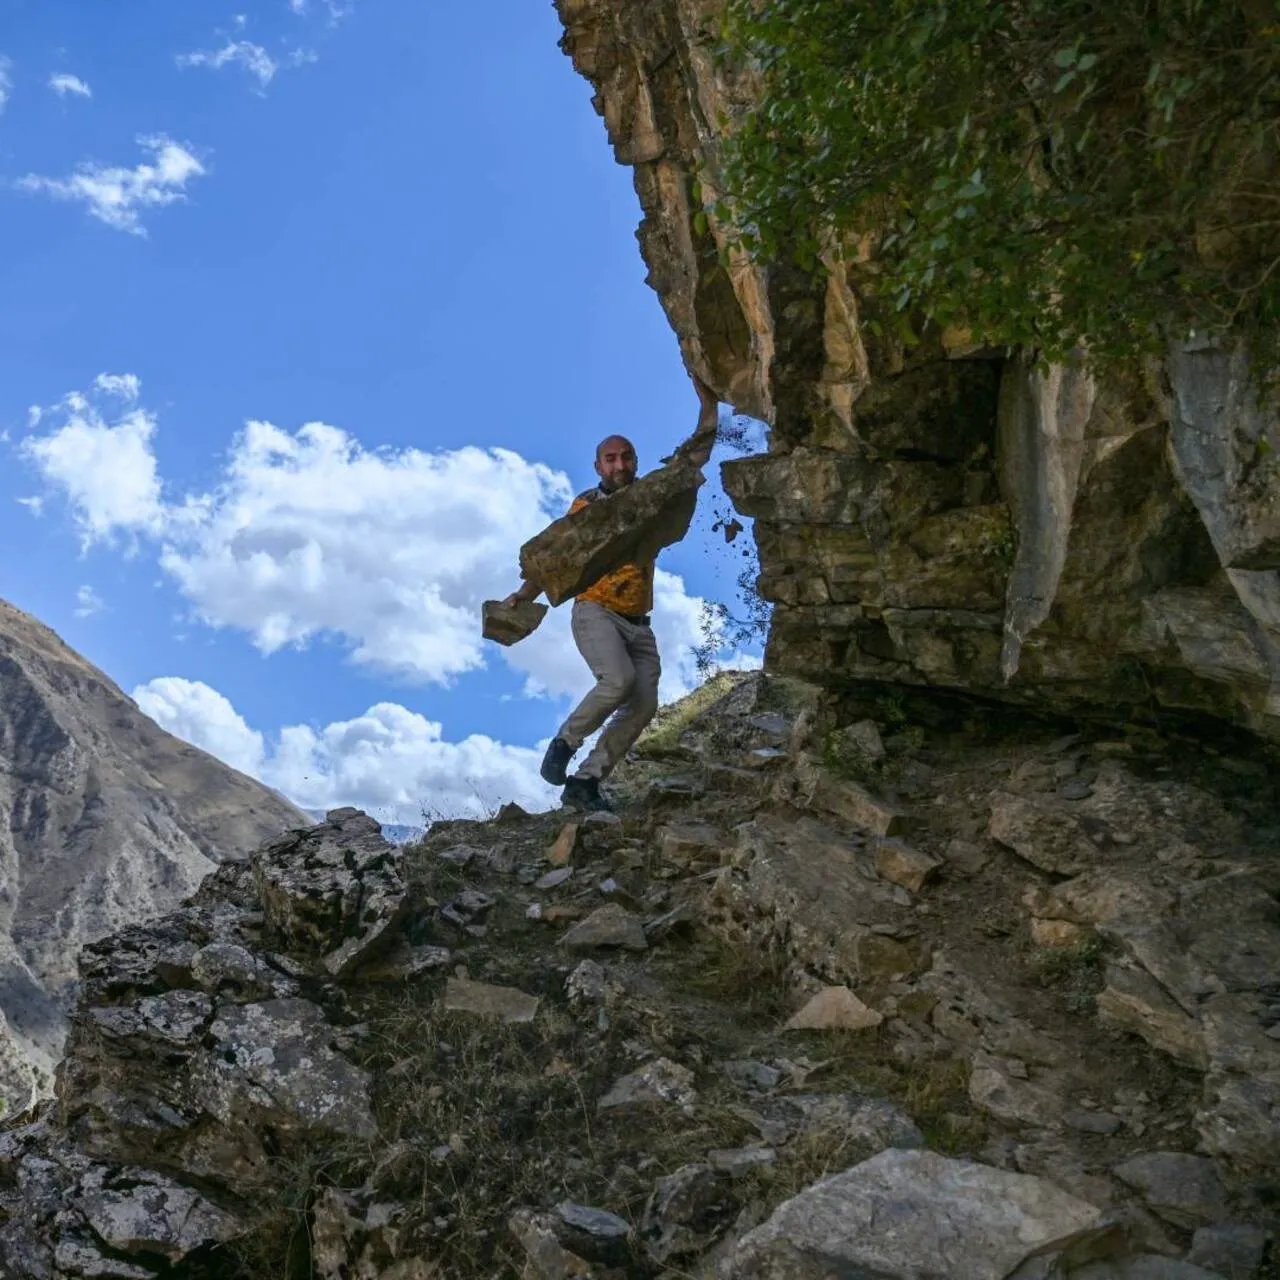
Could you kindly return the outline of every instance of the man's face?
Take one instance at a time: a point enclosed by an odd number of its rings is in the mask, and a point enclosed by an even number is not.
[[[637,461],[635,451],[630,442],[623,437],[613,436],[601,442],[597,451],[595,469],[600,479],[602,489],[611,492],[632,483],[636,479]]]

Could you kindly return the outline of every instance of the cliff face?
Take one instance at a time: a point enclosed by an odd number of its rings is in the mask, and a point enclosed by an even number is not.
[[[1139,384],[1101,386],[1077,369],[1038,372],[1020,357],[974,349],[960,333],[934,334],[909,351],[872,337],[861,321],[865,307],[836,261],[821,281],[718,254],[727,236],[693,199],[695,175],[708,203],[716,190],[716,160],[723,122],[752,106],[753,79],[716,67],[713,56],[721,0],[556,0],[565,29],[563,47],[592,86],[618,160],[633,167],[644,216],[637,238],[688,364],[737,409],[770,423],[770,453],[725,464],[724,483],[740,510],[756,519],[763,594],[776,605],[767,658],[771,668],[835,686],[865,680],[965,690],[1047,710],[1090,710],[1122,716],[1163,711],[1210,713],[1280,741],[1280,441],[1274,415],[1262,412],[1240,357],[1208,348],[1175,350]]]
[[[65,1031],[63,1008],[70,995],[80,946],[131,923],[165,912],[191,892],[215,865],[289,826],[308,825],[309,820],[280,796],[158,728],[107,678],[31,617],[0,601],[0,1098],[11,1111],[25,1107],[33,1093],[48,1090]]]

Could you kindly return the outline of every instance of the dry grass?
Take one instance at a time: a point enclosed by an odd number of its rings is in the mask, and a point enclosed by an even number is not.
[[[681,755],[680,738],[691,722],[734,688],[744,677],[742,673],[720,672],[687,696],[660,708],[654,720],[637,742],[634,750],[641,758],[662,759]]]
[[[743,1024],[779,1021],[789,1012],[792,988],[789,961],[781,949],[756,947],[739,940],[730,940],[718,934],[701,932],[691,947],[675,958],[683,989],[700,998],[717,1002]]]

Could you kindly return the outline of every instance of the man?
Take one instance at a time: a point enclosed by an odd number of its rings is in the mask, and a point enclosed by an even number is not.
[[[594,675],[597,683],[565,721],[547,748],[540,772],[545,781],[563,787],[562,804],[588,812],[609,807],[600,795],[600,783],[619,763],[657,711],[660,659],[649,617],[653,601],[654,559],[622,565],[576,596],[572,613],[572,632],[578,649]],[[600,483],[575,499],[569,513],[606,498],[636,480],[637,459],[634,447],[624,436],[610,435],[597,446],[594,467]],[[709,457],[717,421],[718,405],[715,394],[695,377],[700,409],[697,433],[689,443],[688,456],[699,466]],[[567,767],[581,744],[608,719],[608,723],[593,750],[572,777],[566,778]],[[528,582],[508,598],[508,603],[536,598],[542,589]]]

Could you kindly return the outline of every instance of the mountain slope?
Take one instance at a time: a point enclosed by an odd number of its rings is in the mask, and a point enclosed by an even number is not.
[[[169,909],[190,892],[218,861],[240,857],[286,827],[309,825],[309,819],[276,793],[160,729],[110,680],[31,616],[0,600],[0,1008],[9,1029],[0,1031],[0,1096],[9,1107],[24,1107],[33,1087],[42,1088],[62,1045],[64,1022],[60,1006],[75,975],[75,956],[81,944]]]

